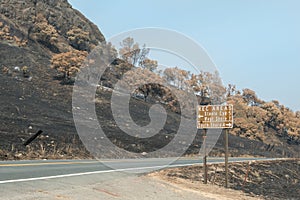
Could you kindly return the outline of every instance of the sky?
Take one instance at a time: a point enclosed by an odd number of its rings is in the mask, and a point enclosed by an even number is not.
[[[151,27],[165,28],[177,31],[193,39],[205,49],[216,65],[225,86],[229,83],[236,85],[238,89],[248,88],[256,91],[258,97],[266,101],[276,100],[295,111],[300,109],[300,59],[300,1],[296,0],[206,0],[151,0],[146,1],[140,0],[112,0],[106,1],[84,0],[68,0],[73,7],[81,12],[99,27],[106,39],[122,32],[138,28]]]

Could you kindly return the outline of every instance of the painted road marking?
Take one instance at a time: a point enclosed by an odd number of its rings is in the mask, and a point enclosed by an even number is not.
[[[62,162],[64,161],[58,162],[50,162],[32,163],[20,163],[16,164],[12,163],[10,164],[6,163],[4,164],[0,164],[0,167],[16,167],[31,166],[35,166],[52,165],[63,165],[80,164],[92,164],[99,163],[99,164],[103,163],[107,163],[120,162],[120,161],[128,163],[129,162],[143,162],[148,161],[149,163],[149,160],[145,159],[133,159],[135,160],[129,159],[124,159],[122,160],[117,159],[113,160],[103,160],[87,161],[79,162],[81,161]],[[171,158],[170,161],[172,161],[176,158]],[[185,158],[188,159],[194,159],[192,158]],[[193,158],[196,160],[199,158]],[[184,159],[178,159],[181,160],[186,160]]]
[[[47,176],[43,177],[29,178],[22,179],[8,180],[0,181],[0,184],[14,183],[21,182],[25,182],[41,180],[53,179],[69,177],[82,176],[86,175],[99,174],[107,173],[133,171],[139,170],[154,169],[170,168],[179,167],[183,167],[197,165],[203,165],[203,163],[192,163],[188,164],[185,164],[169,165],[153,166],[149,167],[129,168],[122,169],[108,170],[98,171],[79,173],[61,175]],[[289,160],[285,158],[266,158],[254,159],[253,157],[252,161],[249,157],[249,159],[237,161],[230,161],[228,162],[232,163],[252,162],[267,161],[278,160]],[[208,164],[218,164],[223,163],[223,161],[212,161]],[[92,163],[90,162],[85,162],[88,163]]]
[[[0,184],[14,183],[21,182],[25,182],[41,180],[53,179],[62,178],[79,176],[97,174],[109,173],[118,172],[135,171],[140,170],[153,169],[157,169],[169,167],[182,167],[196,165],[194,164],[182,164],[180,165],[169,165],[155,166],[149,167],[131,168],[120,169],[110,170],[98,171],[79,173],[69,174],[61,175],[49,176],[33,178],[20,179],[10,180],[0,181]]]
[[[32,166],[36,166],[53,165],[64,165],[81,164],[93,164],[97,163],[102,164],[100,163],[115,162],[120,162],[120,160],[116,160],[118,159],[114,160],[103,160],[87,161],[79,162],[81,161],[73,162],[75,161],[67,162],[50,162],[32,163],[23,163],[13,164],[15,163],[10,164],[6,163],[4,164],[0,164],[0,167],[17,167]],[[122,162],[132,162],[132,160],[122,160]],[[144,161],[142,160],[138,160],[134,162],[140,161]]]
[[[82,164],[87,164],[102,163],[99,161],[93,161],[89,162],[54,162],[38,163],[24,163],[20,164],[22,163],[16,164],[0,164],[0,167],[16,167],[31,166],[35,166],[52,165],[65,165]]]

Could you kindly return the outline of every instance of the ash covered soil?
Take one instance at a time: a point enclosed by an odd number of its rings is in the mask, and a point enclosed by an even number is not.
[[[44,67],[32,72],[32,81],[22,77],[20,73],[15,72],[12,76],[8,76],[0,72],[1,85],[0,96],[1,94],[0,102],[1,106],[0,113],[0,130],[1,136],[0,147],[0,159],[5,160],[34,159],[77,159],[92,158],[93,156],[88,152],[78,136],[74,123],[72,111],[72,93],[73,85],[62,85],[59,80],[55,80],[55,74],[51,69]],[[176,135],[180,121],[180,115],[171,111],[166,107],[168,116],[166,124],[159,134],[146,140],[130,137],[118,127],[113,117],[111,109],[111,91],[98,90],[95,96],[98,120],[107,137],[118,147],[134,153],[140,153],[142,158],[144,152],[150,152],[160,149],[169,143]],[[286,155],[291,151],[288,147],[279,147],[269,151],[265,143],[235,136],[229,135],[230,142],[229,146],[230,156],[254,155],[268,157],[280,157]],[[153,103],[139,99],[132,98],[130,102],[130,114],[134,121],[140,126],[144,126],[150,123],[149,110]],[[185,154],[198,154],[203,140],[203,133],[199,130],[194,140]],[[209,156],[221,156],[224,152],[224,135],[222,134],[214,148]],[[43,134],[26,147],[22,145],[30,136],[39,130],[43,130]],[[107,158],[124,158],[123,152],[118,152],[117,147],[115,152],[108,153],[104,156]],[[190,136],[188,133],[181,138],[182,143],[186,142]],[[163,156],[175,156],[174,152],[165,152]],[[178,144],[179,151],[182,144]]]
[[[62,85],[59,80],[54,80],[55,73],[50,70],[42,69],[40,72],[36,71],[32,74],[33,79],[30,81],[16,71],[11,77],[0,73],[1,84],[0,99],[1,106],[0,115],[0,121],[1,125],[0,130],[1,136],[0,147],[0,159],[4,160],[33,159],[76,159],[93,158],[82,143],[77,133],[74,123],[72,111],[72,93],[73,85]],[[168,111],[168,116],[166,125],[162,131],[156,136],[146,140],[130,137],[117,126],[112,114],[110,103],[111,95],[111,91],[105,91],[99,90],[95,96],[97,114],[99,123],[109,139],[117,146],[128,151],[136,153],[151,152],[166,145],[172,140],[180,122],[180,115]],[[134,121],[141,126],[150,123],[149,110],[152,104],[143,100],[131,98],[130,107],[130,111]],[[39,130],[43,130],[43,134],[26,147],[22,144]],[[103,156],[109,158],[122,158],[123,154],[117,151]],[[164,156],[172,156],[172,152],[166,152]]]
[[[1,82],[0,87],[0,105],[0,132],[1,136],[0,145],[0,160],[6,160],[33,159],[77,159],[92,158],[93,156],[88,152],[78,136],[74,123],[72,109],[72,96],[73,86],[61,84],[61,81],[55,79],[56,73],[48,67],[44,66],[32,71],[32,80],[30,81],[22,76],[18,71],[9,76],[0,72],[0,78]],[[152,152],[165,146],[177,135],[181,115],[171,111],[165,106],[168,115],[166,124],[159,134],[145,140],[129,136],[118,127],[112,114],[111,107],[111,91],[98,90],[95,96],[97,116],[103,130],[112,143],[116,146],[127,151],[140,154],[141,157],[146,157],[145,152]],[[236,136],[229,135],[229,144],[230,156],[236,157],[245,155],[269,157],[292,157],[296,150],[287,145],[280,146],[270,150],[267,145],[262,142]],[[140,126],[144,126],[150,123],[149,110],[154,103],[150,101],[145,102],[141,99],[131,98],[130,105],[130,113],[134,122]],[[198,154],[203,140],[203,132],[199,130],[196,136],[185,154]],[[224,152],[224,135],[222,134],[214,148],[209,156],[221,156]],[[23,143],[39,130],[43,130],[43,134],[36,139],[28,146],[24,148]],[[116,152],[105,152],[104,158],[124,158],[124,154],[116,148]],[[184,142],[189,140],[190,135],[187,133],[179,140],[183,143],[178,144],[178,151],[180,151],[181,146]],[[178,153],[169,151],[159,156],[171,156],[178,155]]]
[[[225,181],[225,169],[224,164],[215,164],[209,165],[208,174],[208,185],[203,185],[203,166],[195,166],[180,168],[176,168],[164,170],[150,174],[149,176],[161,179],[170,183],[194,190],[213,195],[219,195],[224,199],[265,199],[280,200],[286,199],[295,200],[300,199],[300,159],[291,159],[287,160],[265,161],[259,161],[248,163],[249,162],[241,163],[229,163],[229,189],[224,189]],[[234,191],[239,191],[243,193],[237,193]]]

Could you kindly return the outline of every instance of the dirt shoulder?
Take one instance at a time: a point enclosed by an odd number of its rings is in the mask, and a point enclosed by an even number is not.
[[[54,179],[34,181],[23,183],[13,183],[1,185],[0,190],[1,195],[1,200],[32,200],[36,199],[59,200],[79,200],[83,199],[96,200],[154,200],[212,200],[217,198],[210,198],[199,192],[185,189],[161,180],[148,177],[131,174],[119,173],[110,173],[108,174],[98,174],[76,177],[68,177],[61,179]]]
[[[232,200],[232,199],[239,200],[252,200],[263,199],[262,197],[256,196],[258,197],[253,197],[244,193],[241,191],[239,191],[231,189],[227,189],[214,185],[208,184],[210,185],[204,185],[203,183],[199,182],[195,182],[193,181],[180,178],[173,178],[171,179],[164,175],[159,172],[157,172],[148,176],[149,178],[160,181],[163,181],[171,186],[171,187],[178,188],[187,192],[198,193],[207,198],[211,199],[215,199]]]
[[[208,185],[203,185],[203,170],[202,166],[193,166],[189,167],[168,169],[153,173],[147,176],[152,178],[162,180],[167,182],[170,184],[189,190],[197,191],[210,198],[223,199],[299,199],[300,189],[300,159],[288,159],[290,160],[268,161],[260,161],[248,163],[233,163],[229,165],[229,189],[224,188],[225,180],[224,182],[225,177],[224,164],[219,164],[209,165],[208,176]]]

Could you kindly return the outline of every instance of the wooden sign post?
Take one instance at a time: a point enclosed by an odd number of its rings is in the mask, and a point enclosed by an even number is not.
[[[228,129],[233,128],[233,105],[207,105],[203,106],[198,106],[197,127],[199,129],[204,129],[204,136],[203,143],[204,155],[203,159],[204,169],[204,184],[207,184],[207,164],[206,145],[207,129]],[[224,137],[225,143],[225,187],[228,187],[228,130],[226,130],[225,133],[225,139]]]
[[[203,160],[203,164],[204,168],[203,166],[204,174],[204,184],[207,184],[208,172],[207,165],[207,161],[206,146],[207,130],[208,129],[204,129],[203,142],[204,155]]]
[[[225,186],[227,189],[228,185],[228,130],[225,130]]]

